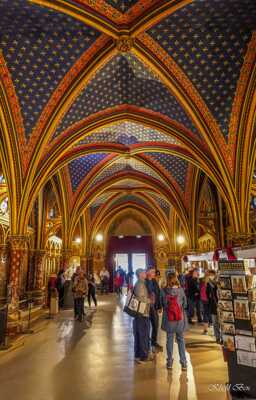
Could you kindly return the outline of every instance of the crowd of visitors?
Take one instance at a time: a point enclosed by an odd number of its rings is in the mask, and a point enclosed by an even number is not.
[[[215,270],[205,271],[204,275],[199,278],[199,272],[197,268],[191,268],[186,273],[177,275],[174,271],[167,273],[166,280],[162,279],[160,272],[151,267],[146,271],[139,269],[136,272],[138,279],[134,288],[134,294],[138,300],[143,306],[143,314],[139,312],[135,315],[133,323],[135,360],[136,362],[141,364],[152,360],[152,354],[162,350],[162,347],[158,344],[159,324],[160,317],[162,313],[161,329],[166,332],[167,368],[172,370],[173,360],[173,347],[175,338],[178,345],[180,362],[182,370],[186,370],[187,366],[184,333],[195,322],[194,318],[196,313],[197,322],[202,325],[202,333],[207,335],[210,324],[212,324],[217,344],[220,343],[220,333],[217,310],[218,298],[218,288]]]
[[[143,312],[136,312],[133,323],[135,361],[140,364],[145,363],[154,359],[154,353],[163,351],[163,347],[158,342],[160,328],[166,333],[167,369],[172,369],[174,339],[178,345],[180,362],[182,370],[186,370],[187,366],[184,333],[190,325],[197,323],[202,325],[202,334],[208,334],[209,328],[212,324],[217,344],[221,341],[217,310],[218,300],[218,291],[217,276],[215,270],[207,270],[200,278],[198,269],[194,267],[188,269],[185,273],[167,272],[166,276],[161,276],[161,272],[150,266],[147,270],[138,268],[136,272],[136,282],[134,286],[134,273],[130,271],[126,273],[119,265],[113,276],[113,288],[119,298],[123,295],[123,287],[127,286],[127,292],[132,293],[140,304],[143,305]],[[98,288],[102,294],[110,291],[110,273],[104,266],[99,274],[87,274],[78,266],[71,279],[74,302],[74,313],[75,319],[81,322],[85,317],[84,305],[86,297],[90,308],[93,301],[95,307],[97,307],[96,289]],[[63,307],[65,272],[60,270],[54,282],[59,295],[59,306]],[[53,278],[49,282],[49,290],[53,285]]]

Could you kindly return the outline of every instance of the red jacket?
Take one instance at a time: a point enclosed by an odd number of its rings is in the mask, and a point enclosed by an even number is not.
[[[114,286],[117,287],[122,287],[123,281],[122,277],[120,276],[118,277],[117,275],[114,279]]]

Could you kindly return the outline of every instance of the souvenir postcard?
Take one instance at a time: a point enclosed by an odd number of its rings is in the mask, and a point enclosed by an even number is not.
[[[250,319],[249,306],[248,300],[236,299],[234,301],[234,314],[236,319],[248,320]]]

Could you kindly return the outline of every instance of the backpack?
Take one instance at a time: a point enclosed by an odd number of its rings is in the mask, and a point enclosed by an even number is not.
[[[181,321],[183,318],[183,314],[181,305],[177,302],[177,295],[175,296],[171,295],[167,295],[166,297],[167,301],[167,316],[169,321]]]

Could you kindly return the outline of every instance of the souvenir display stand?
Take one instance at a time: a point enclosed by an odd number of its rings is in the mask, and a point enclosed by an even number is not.
[[[256,275],[252,274],[244,261],[219,261],[219,288],[218,296],[219,298],[218,309],[223,345],[223,352],[228,365],[230,392],[233,398],[256,399]]]

